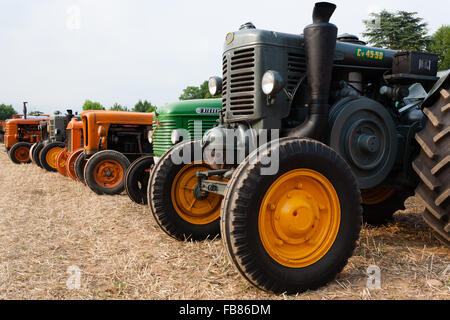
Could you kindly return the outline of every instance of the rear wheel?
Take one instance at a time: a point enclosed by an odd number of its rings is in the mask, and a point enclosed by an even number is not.
[[[306,139],[285,138],[280,140],[278,145],[270,143],[266,145],[267,149],[258,148],[259,156],[255,151],[241,163],[234,173],[226,189],[221,208],[221,232],[228,254],[240,273],[250,282],[261,289],[278,293],[295,293],[317,288],[331,281],[345,266],[355,247],[361,226],[362,217],[361,200],[356,180],[350,168],[340,156],[327,146],[317,141]],[[274,175],[263,175],[260,170],[264,167],[260,159],[268,156],[279,151],[279,171]]]
[[[39,159],[42,166],[42,167],[48,171],[52,172],[56,172],[57,170],[57,157],[59,152],[65,148],[65,143],[59,142],[52,142],[43,147],[39,154]]]
[[[421,179],[421,182],[416,190],[416,196],[422,201],[425,206],[423,217],[425,221],[432,229],[437,234],[437,238],[446,245],[450,247],[450,82],[447,81],[447,84],[442,86],[435,102],[430,106],[425,107],[423,111],[428,120],[423,130],[416,134],[416,139],[421,148],[421,152],[413,163],[413,168]]]
[[[84,172],[85,166],[87,162],[85,153],[83,152],[82,151],[76,159],[74,165],[74,169],[77,179],[84,184],[85,184]]]
[[[59,173],[64,176],[67,176],[66,165],[66,163],[68,155],[67,151],[67,147],[66,147],[59,152],[56,159],[56,166]]]
[[[80,148],[71,153],[69,153],[69,155],[66,161],[66,171],[68,176],[74,180],[77,181],[78,179],[76,175],[75,168],[75,164],[77,159],[79,155],[83,153],[84,149],[82,148]]]
[[[17,164],[27,163],[31,163],[30,154],[31,143],[22,142],[18,142],[12,146],[8,153],[9,156],[12,161],[13,162]]]
[[[128,195],[133,202],[140,204],[147,204],[147,190],[151,167],[154,163],[153,158],[153,154],[148,156],[144,156],[137,159],[130,165],[126,172],[125,177],[125,190]]]
[[[404,202],[411,194],[393,189],[387,189],[376,187],[371,189],[361,190],[363,217],[364,222],[376,226],[382,225],[390,221],[396,211],[405,209]]]
[[[201,149],[199,141],[188,141],[176,145],[171,149],[165,153],[151,171],[148,188],[148,200],[150,210],[161,228],[169,235],[179,240],[184,240],[188,239],[197,240],[211,239],[219,235],[220,231],[220,204],[222,200],[222,196],[212,193],[202,196],[197,188],[197,181],[196,172],[212,170],[207,164],[200,161],[195,162],[194,153],[195,149]],[[186,163],[176,164],[172,161],[172,154],[181,154],[186,150],[190,150],[189,155],[191,162]],[[211,177],[212,180],[217,178]]]
[[[121,153],[113,150],[105,150],[96,153],[87,161],[84,172],[84,175],[86,183],[90,188],[92,190],[98,194],[119,194],[124,191],[124,175],[130,163],[129,159]]]

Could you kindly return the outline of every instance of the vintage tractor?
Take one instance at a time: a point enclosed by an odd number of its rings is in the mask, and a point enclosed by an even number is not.
[[[60,150],[57,156],[56,161],[56,166],[59,173],[64,176],[68,176],[75,180],[77,180],[74,169],[74,164],[77,157],[83,150],[83,139],[82,122],[80,116],[74,116],[67,125],[66,130],[66,145],[64,149]]]
[[[164,152],[171,148],[175,144],[187,139],[194,137],[194,123],[201,124],[201,130],[198,134],[200,139],[206,131],[217,125],[217,120],[222,104],[221,99],[203,99],[201,100],[191,100],[172,103],[163,106],[158,109],[153,120],[153,131],[149,133],[149,141],[153,146],[153,155],[141,157],[134,161],[129,167],[125,175],[125,189],[130,199],[139,204],[147,204],[147,191],[150,169],[154,162],[157,162]]]
[[[121,111],[86,111],[81,114],[81,118],[83,126],[84,147],[84,151],[77,156],[74,166],[74,170],[76,175],[79,180],[87,184],[92,190],[98,194],[120,194],[124,189],[124,179],[125,173],[131,162],[140,157],[152,154],[152,147],[148,140],[148,134],[151,130],[154,113],[127,112]]]
[[[38,127],[43,118],[35,118],[23,119],[17,118],[19,119],[11,119],[6,121],[5,130],[5,147],[11,160],[15,163],[27,163],[31,162],[29,152],[33,143],[40,141],[41,137],[41,133]]]
[[[40,127],[41,132],[47,130],[47,138],[40,141],[34,146],[31,155],[32,160],[39,166],[50,172],[57,172],[57,164],[56,162],[59,152],[65,148],[66,144],[66,128],[73,116],[72,110],[67,110],[67,115],[58,115],[54,114],[50,116],[47,124],[42,123]]]
[[[370,47],[352,35],[337,36],[337,27],[329,22],[336,5],[320,1],[314,7],[313,22],[299,35],[257,29],[250,23],[243,24],[239,31],[227,33],[222,57],[223,77],[212,77],[209,82],[210,94],[222,93],[222,109],[219,125],[206,133],[202,140],[187,141],[176,145],[163,155],[150,174],[148,197],[150,210],[161,228],[173,238],[199,240],[216,237],[220,233],[229,256],[241,274],[254,285],[268,291],[293,293],[317,288],[329,282],[343,269],[352,253],[359,235],[363,214],[367,222],[377,224],[388,220],[420,183],[417,193],[427,203],[426,219],[444,241],[449,241],[449,133],[449,75],[436,85],[437,57],[428,53],[396,51]],[[421,108],[421,104],[430,88],[430,94]]]

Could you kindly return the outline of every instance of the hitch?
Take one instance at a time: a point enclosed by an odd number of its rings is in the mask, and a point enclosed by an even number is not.
[[[231,176],[232,170],[226,169],[222,169],[220,170],[212,170],[208,171],[198,172],[196,174],[198,180],[198,184],[197,186],[199,190],[202,194],[209,193],[209,192],[224,195],[227,184],[227,182],[211,180],[205,180],[212,176],[217,176],[220,178],[227,177]]]

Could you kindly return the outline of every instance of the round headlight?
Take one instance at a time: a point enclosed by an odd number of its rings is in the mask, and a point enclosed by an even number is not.
[[[215,96],[221,93],[222,91],[222,78],[215,76],[209,78],[208,85],[209,91],[212,96]]]
[[[272,96],[276,94],[282,89],[284,85],[284,81],[281,75],[277,72],[272,70],[267,70],[264,74],[262,78],[262,82],[261,83],[263,92],[267,95],[272,95]]]

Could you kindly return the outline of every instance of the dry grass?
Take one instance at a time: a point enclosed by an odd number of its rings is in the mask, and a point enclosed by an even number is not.
[[[55,173],[48,173],[34,165],[16,165],[11,162],[1,145],[0,163],[0,299],[450,299],[450,250],[440,245],[422,220],[419,213],[421,208],[414,197],[407,200],[407,211],[396,213],[394,223],[382,228],[365,227],[362,232],[358,247],[343,272],[333,282],[317,291],[309,292],[296,296],[272,295],[256,289],[247,283],[229,263],[220,240],[197,243],[175,241],[160,230],[146,208],[132,203],[126,195],[114,196],[97,196],[83,185]],[[382,274],[382,290],[366,290],[366,270],[369,265],[380,266]],[[69,276],[66,269],[73,264],[81,269],[81,289],[69,290],[65,284]]]

